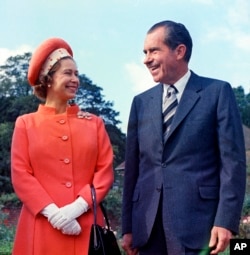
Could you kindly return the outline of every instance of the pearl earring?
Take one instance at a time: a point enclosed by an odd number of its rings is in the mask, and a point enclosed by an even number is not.
[[[48,88],[52,87],[50,86],[52,85],[48,84]]]

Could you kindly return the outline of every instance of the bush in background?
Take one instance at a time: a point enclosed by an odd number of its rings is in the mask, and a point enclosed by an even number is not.
[[[8,219],[8,213],[4,211],[2,204],[0,207],[0,254],[3,255],[10,255],[12,250],[13,245],[13,241],[15,232],[15,226],[9,224]]]

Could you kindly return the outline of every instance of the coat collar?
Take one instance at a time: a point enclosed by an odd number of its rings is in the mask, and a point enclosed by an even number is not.
[[[43,105],[45,104],[40,104],[37,111],[39,111],[37,112],[41,114],[52,115],[56,115],[55,108],[47,106]],[[65,115],[65,114],[69,115],[70,114],[74,114],[78,112],[79,110],[79,109],[78,105],[72,105],[67,108],[65,113],[64,113],[60,115]]]

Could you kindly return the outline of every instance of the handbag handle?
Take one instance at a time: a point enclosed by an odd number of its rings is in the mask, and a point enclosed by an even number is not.
[[[94,217],[94,225],[98,224],[97,223],[97,208],[96,195],[95,188],[92,184],[91,187],[91,192],[93,205]],[[106,210],[102,203],[100,203],[100,207],[104,217],[106,224],[106,225],[109,230],[111,230],[111,229],[108,218]]]

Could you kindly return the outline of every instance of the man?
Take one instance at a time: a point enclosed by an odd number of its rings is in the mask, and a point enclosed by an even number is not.
[[[145,40],[144,47],[145,58],[144,62],[154,79],[159,84],[134,98],[131,109],[128,126],[123,199],[123,214],[122,218],[123,232],[123,247],[128,255],[140,254],[147,255],[217,254],[226,249],[233,234],[237,234],[245,191],[246,171],[245,152],[242,125],[235,99],[231,86],[226,82],[199,76],[189,70],[188,64],[192,51],[192,39],[184,25],[170,21],[164,21],[154,25],[148,32]]]

